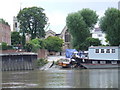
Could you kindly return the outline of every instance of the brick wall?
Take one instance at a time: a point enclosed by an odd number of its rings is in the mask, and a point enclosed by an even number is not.
[[[10,26],[3,24],[0,23],[0,43],[3,42],[5,42],[9,45],[11,45],[11,31]]]
[[[48,52],[47,50],[43,49],[39,49],[38,52],[38,59],[43,58],[47,58]]]

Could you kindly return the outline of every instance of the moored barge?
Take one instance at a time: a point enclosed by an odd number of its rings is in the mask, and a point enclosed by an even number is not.
[[[82,67],[90,69],[94,68],[92,69],[98,69],[99,67],[99,69],[103,68],[107,69],[105,68],[120,68],[120,47],[118,46],[91,46],[90,48],[89,46],[88,54],[88,58],[74,58],[78,64]]]

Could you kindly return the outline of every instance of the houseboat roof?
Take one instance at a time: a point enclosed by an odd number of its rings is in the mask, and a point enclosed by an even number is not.
[[[110,48],[116,49],[120,48],[120,46],[92,46],[88,48],[90,49],[94,49],[103,48],[107,48],[108,50],[108,48],[112,49]]]

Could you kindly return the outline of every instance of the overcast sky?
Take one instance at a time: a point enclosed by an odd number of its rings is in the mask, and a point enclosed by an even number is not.
[[[103,16],[106,9],[109,7],[112,8],[110,7],[118,8],[118,1],[120,0],[1,0],[0,3],[0,18],[2,18],[6,20],[10,25],[11,26],[11,30],[12,30],[13,22],[13,16],[16,16],[18,13],[20,9],[20,6],[22,10],[25,7],[29,7],[36,6],[44,8],[45,10],[46,15],[49,19],[50,25],[48,29],[50,29],[56,32],[56,33],[60,33],[66,24],[66,21],[65,21],[68,14],[74,12],[78,11],[84,8],[89,8],[95,11],[96,11],[99,16]]]

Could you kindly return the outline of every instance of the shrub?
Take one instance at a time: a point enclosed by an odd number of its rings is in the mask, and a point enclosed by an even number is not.
[[[48,61],[46,59],[42,58],[40,59],[38,59],[36,63],[38,67],[44,66],[44,65],[48,63]]]

